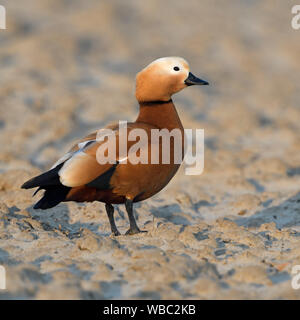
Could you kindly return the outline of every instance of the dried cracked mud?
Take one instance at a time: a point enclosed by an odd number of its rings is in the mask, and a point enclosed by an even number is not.
[[[87,1],[27,0],[25,5],[2,0],[8,12],[8,28],[0,34],[0,264],[6,267],[8,289],[0,292],[0,298],[19,299],[188,299],[299,299],[300,291],[291,288],[292,267],[300,263],[300,61],[300,31],[293,30],[290,25],[292,1],[162,1]],[[137,224],[148,233],[131,236],[111,237],[103,203],[86,204],[64,203],[48,211],[33,210],[32,205],[39,197],[32,198],[32,191],[21,190],[20,185],[27,179],[50,167],[68,148],[72,141],[114,120],[134,120],[138,109],[133,93],[135,73],[158,56],[181,55],[190,62],[193,72],[212,83],[208,88],[189,88],[175,96],[174,100],[185,128],[203,128],[205,132],[205,170],[201,176],[187,176],[183,166],[165,190],[149,200],[136,205]],[[117,209],[116,223],[123,234],[129,228],[124,209],[121,205]]]

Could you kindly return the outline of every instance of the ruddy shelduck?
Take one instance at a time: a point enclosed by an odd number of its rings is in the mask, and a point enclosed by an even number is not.
[[[178,170],[180,163],[175,163],[173,154],[174,148],[174,141],[170,143],[170,163],[163,163],[160,155],[158,163],[133,163],[124,160],[120,153],[120,140],[124,141],[124,134],[119,125],[111,125],[106,128],[114,132],[117,140],[115,156],[115,160],[102,163],[97,155],[97,151],[107,140],[98,139],[100,130],[89,135],[80,140],[48,171],[25,182],[21,187],[26,189],[38,187],[37,191],[45,190],[42,198],[35,204],[34,209],[45,209],[53,207],[64,201],[88,202],[97,201],[105,203],[106,210],[110,224],[112,233],[116,236],[120,235],[114,220],[114,209],[113,204],[125,204],[129,219],[130,227],[126,234],[134,234],[142,232],[137,225],[133,212],[133,203],[144,200],[156,194],[166,186]],[[147,134],[149,143],[142,145],[140,149],[147,148],[149,160],[151,156],[151,129],[165,129],[169,130],[178,129],[182,134],[182,148],[184,143],[184,130],[172,100],[171,96],[190,85],[209,85],[206,81],[199,79],[190,72],[188,63],[181,57],[166,57],[155,60],[136,75],[136,97],[140,106],[139,114],[135,122],[128,123],[125,137],[127,152],[130,152],[130,148],[134,142],[127,139],[130,132],[134,129],[143,129]],[[159,144],[160,152],[162,149],[161,140]]]

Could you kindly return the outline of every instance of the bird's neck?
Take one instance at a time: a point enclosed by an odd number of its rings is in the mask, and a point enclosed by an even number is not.
[[[140,102],[140,111],[136,122],[141,122],[153,125],[160,129],[167,128],[165,129],[171,130],[177,128],[183,131],[183,127],[175,107],[172,100],[167,101]]]

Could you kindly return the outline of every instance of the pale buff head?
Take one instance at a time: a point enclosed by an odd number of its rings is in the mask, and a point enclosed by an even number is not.
[[[159,58],[151,63],[137,74],[136,79],[136,99],[141,102],[162,101],[166,101],[170,100],[172,95],[178,92],[188,86],[193,85],[207,85],[207,82],[196,77],[191,73],[187,61],[179,57],[167,57],[163,58]]]

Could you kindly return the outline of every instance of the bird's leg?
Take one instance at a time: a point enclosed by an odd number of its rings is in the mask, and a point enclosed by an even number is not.
[[[147,232],[145,231],[141,231],[138,227],[136,221],[134,217],[133,210],[133,201],[128,199],[127,198],[125,202],[126,212],[127,210],[130,226],[129,230],[126,233],[126,235],[131,235],[143,232]]]
[[[111,228],[111,231],[115,236],[119,236],[120,234],[120,233],[117,228],[115,223],[114,216],[114,207],[110,204],[105,204],[106,211],[107,213]]]

